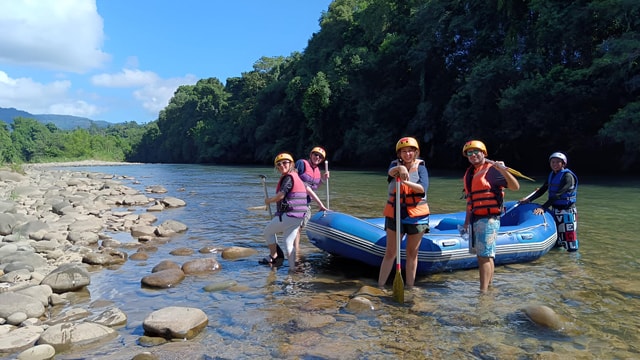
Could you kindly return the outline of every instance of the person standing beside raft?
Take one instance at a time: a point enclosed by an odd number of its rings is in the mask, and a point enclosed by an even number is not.
[[[269,206],[270,203],[277,203],[275,215],[265,229],[263,234],[270,251],[269,256],[259,261],[262,264],[272,266],[280,266],[284,259],[279,258],[276,233],[282,233],[285,240],[285,253],[289,262],[290,272],[295,270],[295,253],[294,242],[307,209],[307,195],[314,199],[322,210],[327,210],[319,198],[299,177],[293,165],[293,157],[288,153],[280,153],[274,158],[274,163],[281,176],[278,182],[275,196],[265,198],[265,205]]]
[[[429,232],[429,207],[427,201],[427,192],[429,184],[428,172],[424,161],[419,158],[420,151],[417,139],[410,137],[403,137],[396,143],[396,151],[397,159],[391,162],[388,170],[389,198],[384,209],[386,236],[386,245],[385,254],[380,269],[378,283],[378,287],[384,287],[393,266],[397,252],[396,235],[396,231],[400,231],[402,235],[407,233],[406,246],[406,257],[405,270],[407,287],[413,287],[415,280],[418,261],[418,252],[423,234]],[[395,187],[396,178],[400,178],[401,182],[400,200],[401,204],[396,204]],[[396,205],[401,207],[401,229],[396,229],[395,210]]]
[[[486,161],[487,151],[485,144],[477,140],[472,140],[465,143],[462,150],[463,156],[467,157],[470,165],[463,178],[465,197],[467,201],[465,221],[463,227],[470,230],[469,240],[472,245],[469,252],[477,254],[480,279],[480,292],[486,292],[493,279],[494,269],[494,261],[496,249],[495,244],[500,226],[500,216],[503,210],[504,188],[516,191],[520,186],[516,178],[509,171],[502,161],[490,162]]]
[[[579,246],[577,235],[577,211],[576,206],[578,182],[577,176],[570,170],[566,168],[567,162],[567,156],[560,152],[555,152],[550,155],[549,160],[550,166],[552,170],[543,186],[539,189],[528,199],[521,200],[522,203],[527,203],[541,197],[548,189],[548,199],[541,207],[534,210],[534,214],[541,215],[551,207],[557,227],[557,239],[556,246],[563,247],[570,252],[577,251]]]
[[[326,159],[326,152],[324,148],[317,146],[310,151],[308,159],[300,159],[295,162],[295,167],[301,180],[305,182],[305,184],[315,191],[317,190],[322,182],[327,180],[330,176],[329,172],[325,171],[322,175],[319,166]],[[307,213],[303,221],[295,241],[295,245],[296,253],[299,254],[300,231],[304,228],[311,216],[311,197],[307,196],[307,204],[308,208]]]

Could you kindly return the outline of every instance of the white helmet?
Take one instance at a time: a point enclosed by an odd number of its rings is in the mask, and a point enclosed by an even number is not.
[[[557,158],[563,161],[566,166],[567,162],[567,158],[566,155],[560,152],[555,152],[551,154],[549,158],[549,162],[552,158]]]

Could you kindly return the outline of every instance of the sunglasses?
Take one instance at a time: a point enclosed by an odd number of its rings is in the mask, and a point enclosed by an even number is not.
[[[470,156],[479,154],[481,151],[477,149],[472,149],[474,150],[470,150],[466,151],[466,156]]]
[[[290,161],[279,161],[281,162],[277,162],[276,165],[278,167],[282,167],[282,166],[290,164]]]
[[[315,156],[322,158],[323,158],[325,157],[321,154],[316,152],[312,152],[312,155]]]

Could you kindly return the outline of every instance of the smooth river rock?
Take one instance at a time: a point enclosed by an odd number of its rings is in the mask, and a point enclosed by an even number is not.
[[[196,308],[171,306],[152,312],[143,322],[143,327],[146,335],[151,336],[158,336],[170,339],[191,339],[200,333],[208,324],[208,319],[205,313],[201,310]]]

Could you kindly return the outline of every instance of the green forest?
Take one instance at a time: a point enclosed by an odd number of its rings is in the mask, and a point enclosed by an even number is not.
[[[3,161],[39,161],[63,157],[111,156],[116,160],[147,162],[224,164],[269,164],[278,152],[289,151],[297,157],[305,157],[314,145],[324,146],[333,165],[352,168],[384,168],[394,156],[394,145],[401,136],[413,136],[421,143],[421,156],[431,168],[460,169],[467,164],[460,151],[465,140],[480,139],[488,146],[489,156],[525,171],[548,171],[547,156],[556,150],[567,153],[571,169],[593,173],[611,173],[611,167],[622,173],[640,172],[640,2],[633,0],[566,1],[562,0],[479,1],[439,0],[336,0],[319,16],[320,30],[312,35],[304,52],[257,59],[252,70],[221,82],[211,68],[212,77],[178,88],[167,107],[159,113],[157,120],[145,125],[125,124],[105,129],[62,131],[32,124],[26,119],[0,131]]]

